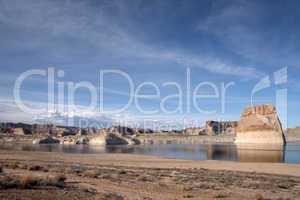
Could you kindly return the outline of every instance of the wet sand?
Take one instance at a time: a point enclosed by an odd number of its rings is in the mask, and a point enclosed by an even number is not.
[[[63,174],[67,177],[65,188],[52,188],[50,193],[48,192],[49,188],[37,187],[33,189],[20,189],[16,188],[8,189],[0,189],[0,199],[38,199],[42,197],[45,199],[60,199],[62,195],[67,199],[217,199],[262,199],[266,198],[277,199],[296,199],[300,197],[300,165],[296,164],[272,163],[244,163],[225,161],[197,161],[161,158],[159,157],[125,154],[70,154],[45,152],[11,151],[0,150],[0,162],[4,169],[4,175],[17,175],[46,176],[56,174]]]

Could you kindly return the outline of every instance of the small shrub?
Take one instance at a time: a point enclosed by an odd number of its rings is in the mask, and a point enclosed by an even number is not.
[[[18,167],[20,169],[28,169],[28,166],[25,164],[19,164]]]
[[[49,169],[45,168],[44,167],[43,172],[49,172]]]
[[[290,185],[288,184],[279,184],[278,187],[282,189],[289,189]]]
[[[89,187],[90,188],[83,188],[83,191],[86,192],[94,194],[98,193],[97,192],[97,190],[93,188]]]
[[[124,197],[119,194],[115,193],[107,193],[109,194],[104,194],[104,199],[117,200],[124,200]]]
[[[255,199],[258,200],[264,200],[264,198],[262,194],[258,193],[255,195]]]
[[[59,187],[64,187],[65,185],[66,176],[62,174],[58,175],[57,175],[51,178],[48,178],[48,185]]]
[[[84,177],[93,178],[97,178],[99,175],[98,171],[94,170],[88,170],[84,172],[83,175]]]
[[[184,195],[184,198],[191,198],[195,197],[191,194],[186,194],[188,195]]]
[[[110,174],[103,174],[105,175],[101,175],[102,180],[103,179],[105,179],[109,180],[113,178]]]
[[[227,196],[227,195],[223,193],[219,193],[214,197],[217,198],[226,198]]]
[[[11,169],[17,169],[19,164],[20,163],[14,162],[16,163],[11,163],[10,166]]]
[[[43,169],[41,166],[37,165],[32,165],[34,166],[30,166],[29,169],[31,171],[39,171]]]
[[[148,176],[141,176],[137,179],[140,181],[147,182],[151,182],[154,180],[150,177]]]
[[[41,182],[40,179],[36,178],[38,177],[28,176],[22,176],[24,177],[20,177],[20,181],[19,188],[22,189],[30,189],[36,186]]]
[[[123,175],[128,173],[124,170],[122,170],[118,172],[120,173],[118,174],[122,175],[123,173]]]
[[[8,189],[12,188],[19,189],[31,189],[35,187],[42,186],[46,186],[63,187],[65,186],[65,182],[66,178],[64,175],[59,175],[52,177],[42,177],[29,175],[25,176],[12,176],[6,175],[8,176],[2,176],[0,179],[0,189]]]
[[[61,174],[59,175],[57,175],[55,176],[55,180],[62,182],[63,182],[67,179],[65,175]]]
[[[16,179],[12,177],[8,176],[3,176],[5,177],[1,177],[0,182],[0,188],[2,189],[17,188],[18,184],[19,186],[20,184],[19,180]]]

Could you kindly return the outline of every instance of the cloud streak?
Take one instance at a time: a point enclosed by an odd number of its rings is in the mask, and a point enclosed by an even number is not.
[[[299,50],[299,38],[295,35],[299,35],[299,30],[295,22],[300,16],[284,14],[292,11],[289,10],[298,5],[288,4],[266,4],[262,1],[233,1],[222,6],[216,5],[211,11],[210,15],[205,18],[200,20],[196,28],[200,32],[208,33],[213,35],[230,50],[243,57],[254,61],[277,67],[282,67],[287,65],[290,67],[297,67],[300,63],[296,55]],[[276,25],[274,25],[273,21],[276,21]]]
[[[220,58],[213,56],[201,54],[182,53],[185,49],[180,49],[176,50],[165,47],[161,48],[137,38],[134,35],[136,31],[142,31],[144,30],[128,31],[128,27],[120,22],[120,17],[125,23],[130,24],[133,19],[128,13],[129,6],[118,1],[107,2],[101,5],[97,5],[97,9],[93,9],[87,2],[78,2],[66,3],[69,1],[61,1],[57,2],[49,1],[44,1],[40,2],[36,1],[17,2],[9,1],[1,1],[0,20],[5,25],[30,32],[37,31],[41,33],[38,38],[24,43],[10,43],[10,48],[14,44],[16,49],[26,46],[25,49],[38,49],[47,46],[46,54],[54,55],[57,57],[63,57],[64,52],[81,51],[72,49],[70,47],[64,46],[64,42],[59,42],[58,46],[52,47],[51,40],[58,38],[72,38],[83,43],[95,52],[90,54],[96,57],[109,55],[114,57],[148,60],[158,60],[175,63],[184,67],[196,67],[215,74],[238,76],[252,78],[256,78],[263,73],[255,68],[232,63]],[[113,16],[111,10],[119,14]],[[48,37],[42,37],[43,32]],[[132,7],[138,7],[139,3],[134,2],[138,4]]]

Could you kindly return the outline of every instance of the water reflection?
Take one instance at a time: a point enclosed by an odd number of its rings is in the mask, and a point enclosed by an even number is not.
[[[210,144],[212,145],[207,145],[207,159],[210,160],[237,160],[237,151],[234,145],[224,145]]]
[[[150,155],[182,159],[201,160],[225,160],[245,162],[277,162],[300,163],[300,144],[288,144],[284,146],[239,145],[229,144],[171,144],[149,145],[125,146],[99,146],[77,145],[43,145],[21,144],[2,144],[0,148],[10,150],[37,151],[56,152],[89,154],[112,153],[122,153],[137,154]]]
[[[284,155],[285,157],[285,146],[283,145],[272,146],[272,145],[265,146],[261,145],[239,145],[237,146],[236,146],[238,158],[237,160],[243,162],[284,162],[285,160]]]
[[[285,146],[282,145],[278,146],[266,145],[268,146],[260,145],[256,145],[250,144],[252,145],[208,145],[207,150],[207,159],[214,160],[234,160],[242,162],[284,162],[285,160]]]

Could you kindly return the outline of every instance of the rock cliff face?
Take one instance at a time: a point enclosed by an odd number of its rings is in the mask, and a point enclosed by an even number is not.
[[[261,105],[253,107],[249,107],[244,110],[240,119],[236,132],[236,138],[235,142],[239,144],[244,143],[272,144],[285,144],[285,139],[282,128],[281,123],[277,115],[275,107],[269,104],[264,104],[266,105]]]

